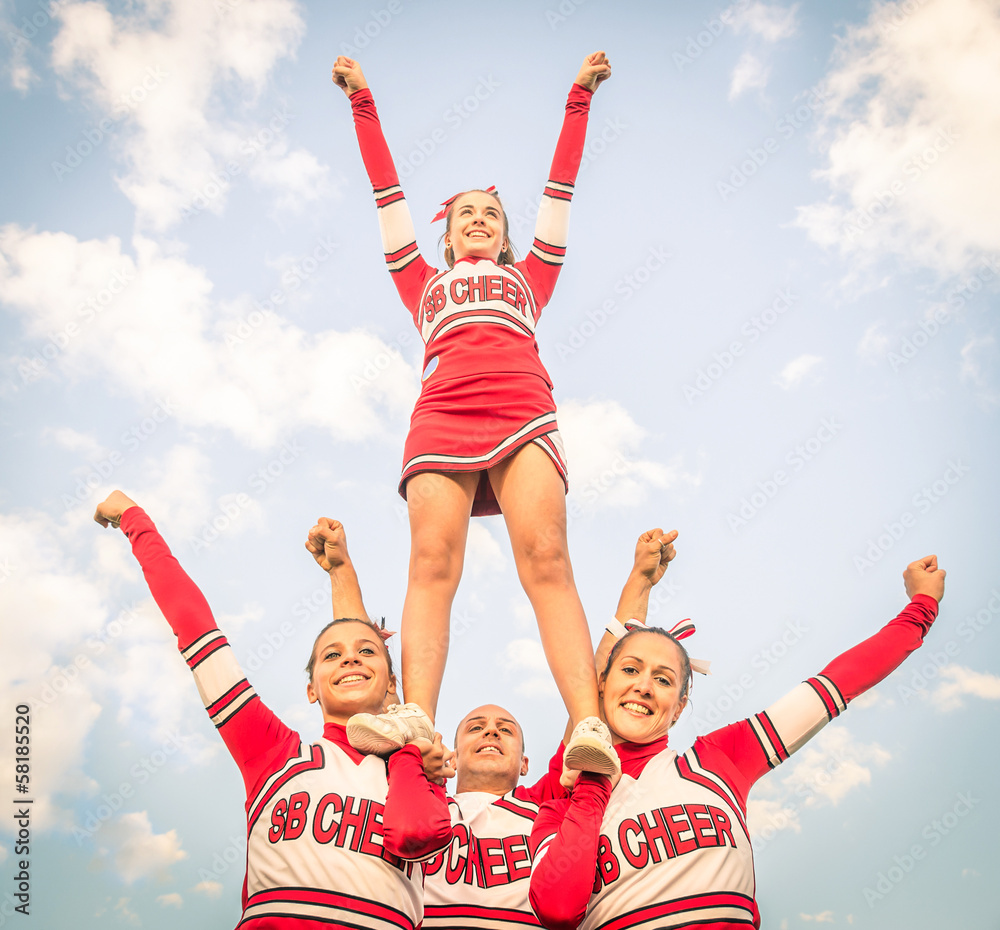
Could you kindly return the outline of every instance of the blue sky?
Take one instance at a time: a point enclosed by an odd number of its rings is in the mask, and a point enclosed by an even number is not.
[[[570,84],[585,53],[605,48],[615,73],[595,96],[564,271],[537,338],[555,387],[571,469],[570,544],[579,586],[595,635],[614,608],[637,534],[653,525],[679,529],[678,557],[654,599],[655,620],[695,619],[692,652],[714,662],[670,739],[673,745],[763,708],[894,616],[905,602],[900,575],[907,562],[935,551],[950,575],[942,612],[923,649],[757,788],[752,798],[759,902],[766,926],[995,927],[997,714],[1000,593],[996,540],[1000,193],[994,166],[1000,135],[1000,10],[985,0],[842,4],[527,2],[490,6],[250,0],[2,3],[4,167],[0,180],[0,404],[5,442],[0,518],[1,692],[10,716],[1,767],[11,783],[13,707],[32,704],[32,906],[40,926],[218,927],[239,919],[243,790],[122,538],[91,523],[94,506],[117,486],[144,505],[208,598],[260,695],[308,738],[320,732],[319,714],[304,701],[304,660],[330,607],[324,579],[302,546],[317,516],[343,519],[371,612],[399,618],[409,538],[396,482],[421,363],[419,339],[384,269],[375,214],[345,99],[328,77],[337,53],[359,58],[376,98],[426,256],[435,253],[437,204],[463,187],[497,185],[523,256]],[[457,602],[440,721],[446,734],[471,705],[495,700],[520,718],[537,775],[564,724],[499,519],[476,521]],[[0,821],[0,897],[14,889],[14,822]]]

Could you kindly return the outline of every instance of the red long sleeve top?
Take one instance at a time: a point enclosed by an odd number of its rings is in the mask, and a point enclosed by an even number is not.
[[[873,636],[834,659],[818,676],[808,679],[763,712],[698,738],[683,755],[668,749],[666,737],[648,744],[618,744],[624,774],[613,792],[607,777],[582,775],[570,799],[545,803],[536,819],[531,838],[534,855],[529,900],[543,925],[554,930],[619,930],[642,926],[697,927],[707,930],[761,925],[756,903],[752,851],[746,820],[747,794],[756,780],[783,761],[845,709],[848,702],[882,680],[919,646],[937,614],[937,601],[918,594],[896,618]]]
[[[358,753],[347,741],[345,727],[327,721],[321,740],[307,744],[262,702],[241,671],[200,590],[181,567],[143,509],[132,506],[122,516],[121,527],[129,539],[155,601],[176,634],[180,651],[193,673],[202,701],[241,773],[245,784],[248,846],[241,930],[277,930],[294,927],[356,927],[358,920],[377,930],[415,930],[423,915],[422,871],[417,861],[436,853],[451,840],[451,823],[443,791],[424,777],[419,749],[407,746],[386,760]]]

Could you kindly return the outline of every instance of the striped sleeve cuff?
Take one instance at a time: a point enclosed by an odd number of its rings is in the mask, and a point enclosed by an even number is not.
[[[253,699],[256,693],[243,674],[223,633],[217,629],[208,632],[180,651],[192,672],[203,703],[214,725],[219,729]]]

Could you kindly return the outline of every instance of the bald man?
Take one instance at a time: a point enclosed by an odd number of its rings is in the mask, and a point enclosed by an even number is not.
[[[425,879],[424,930],[469,930],[474,927],[495,930],[540,926],[531,909],[528,898],[531,861],[528,840],[538,810],[543,801],[566,796],[568,790],[561,785],[563,746],[561,742],[541,779],[530,787],[521,787],[518,780],[529,773],[522,729],[509,711],[489,703],[469,711],[458,726],[455,737],[454,765],[457,791],[448,800],[454,833],[449,849],[424,863]],[[349,555],[342,523],[324,518],[311,529],[306,546],[330,577],[334,618],[354,617],[369,619],[363,604],[359,582]],[[659,579],[674,554],[672,542],[677,533],[663,535],[661,530],[652,530],[640,537],[633,568],[623,590],[615,616],[621,621],[644,615],[650,589]],[[599,652],[605,655],[613,638],[605,635]]]
[[[455,738],[456,792],[448,799],[453,828],[453,841],[447,850],[425,863],[425,904],[424,929],[539,926],[527,900],[531,864],[528,839],[541,802],[567,795],[561,783],[563,744],[559,746],[544,776],[532,787],[520,787],[517,782],[529,771],[521,727],[506,709],[488,703],[469,712],[459,724]]]

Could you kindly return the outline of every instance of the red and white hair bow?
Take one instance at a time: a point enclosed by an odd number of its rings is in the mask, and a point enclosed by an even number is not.
[[[441,208],[431,221],[433,223],[445,218],[451,206],[455,200],[467,191],[457,193],[441,204]],[[496,194],[496,188],[492,184],[489,188],[485,189],[486,193]]]
[[[623,624],[613,617],[606,628],[609,633],[617,639],[621,639],[629,632],[648,629],[647,625],[636,619],[630,619]],[[673,638],[679,641],[692,635],[697,631],[689,617],[678,622],[667,631]],[[689,657],[690,665],[692,670],[704,675],[709,675],[711,662],[707,660],[696,659]]]

